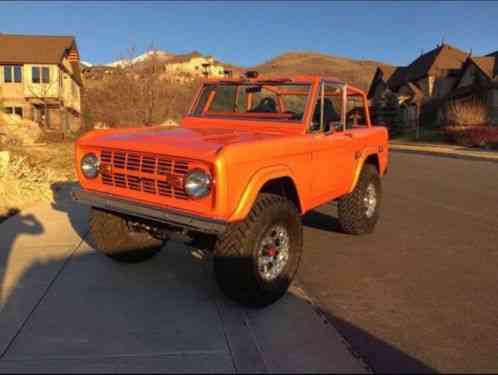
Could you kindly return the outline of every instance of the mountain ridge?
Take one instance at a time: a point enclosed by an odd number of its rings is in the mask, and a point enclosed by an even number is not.
[[[353,84],[365,90],[367,90],[378,66],[392,66],[392,65],[370,59],[366,60],[343,57],[312,51],[298,51],[289,51],[276,56],[259,64],[249,67],[226,63],[216,58],[214,59],[227,69],[239,74],[248,70],[255,70],[262,74],[270,76],[275,76],[303,74],[317,74],[327,76],[333,76]],[[163,63],[167,63],[170,60],[174,61],[177,56],[208,56],[195,51],[183,54],[177,54],[161,50],[150,50],[138,56],[128,59],[120,59],[104,65],[108,67],[128,67],[143,63],[154,57],[158,59]],[[98,66],[85,61],[85,67]]]

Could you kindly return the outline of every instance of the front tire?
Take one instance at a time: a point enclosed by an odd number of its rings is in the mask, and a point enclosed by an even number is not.
[[[224,234],[217,242],[215,248],[214,267],[216,280],[220,288],[226,296],[244,305],[252,307],[263,307],[273,303],[285,294],[295,276],[301,259],[303,239],[303,232],[300,215],[293,203],[284,197],[274,194],[262,193],[258,197],[248,217],[242,222],[230,224]]]
[[[135,231],[131,229],[125,216],[94,208],[90,211],[89,223],[91,236],[98,250],[99,250],[114,260],[127,263],[134,263],[146,260],[157,254],[161,249],[165,241],[155,238],[145,231]]]
[[[375,166],[370,164],[364,164],[358,181],[353,192],[340,199],[338,203],[338,213],[340,226],[345,233],[359,235],[372,233],[379,218],[382,193],[382,189],[380,177]]]

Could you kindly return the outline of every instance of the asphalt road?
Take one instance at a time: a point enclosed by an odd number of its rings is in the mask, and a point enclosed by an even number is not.
[[[474,161],[392,152],[389,174],[385,176],[381,218],[374,233],[363,238],[339,233],[336,208],[333,204],[324,206],[305,217],[305,253],[298,277],[306,289],[320,304],[324,312],[354,348],[376,372],[498,372],[498,163]]]

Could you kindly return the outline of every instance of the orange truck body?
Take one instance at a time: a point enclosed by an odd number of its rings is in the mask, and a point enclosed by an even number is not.
[[[269,182],[283,179],[293,185],[298,199],[296,203],[301,214],[351,192],[354,188],[364,163],[369,162],[376,164],[380,175],[385,175],[388,163],[388,137],[386,128],[371,125],[365,93],[343,82],[345,92],[356,96],[362,100],[366,113],[365,124],[356,128],[330,132],[310,132],[310,123],[322,82],[341,82],[334,78],[315,76],[301,76],[286,79],[294,83],[308,83],[311,88],[310,95],[301,123],[289,125],[276,119],[265,120],[250,118],[236,118],[194,116],[192,111],[200,92],[195,97],[191,108],[177,128],[155,127],[100,130],[93,131],[81,137],[76,144],[76,169],[82,190],[145,205],[166,211],[170,210],[193,217],[227,223],[243,220],[248,214],[259,192]],[[182,190],[182,177],[193,168],[201,168],[213,176],[213,188],[209,195],[201,199],[191,199]],[[94,179],[85,178],[79,167],[82,157],[91,152],[100,158],[100,176]],[[209,80],[204,84],[217,84],[217,80]]]

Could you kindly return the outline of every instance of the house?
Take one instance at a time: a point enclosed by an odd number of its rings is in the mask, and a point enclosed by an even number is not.
[[[462,67],[460,75],[454,89],[448,97],[448,102],[480,102],[487,108],[489,120],[491,124],[498,125],[498,51],[485,56],[479,57],[469,56]]]
[[[0,89],[4,109],[9,115],[14,115],[34,121],[47,129],[65,131],[78,129],[80,125],[81,109],[81,96],[82,82],[80,72],[79,53],[74,36],[51,36],[0,34]]]
[[[188,54],[175,56],[168,60],[165,66],[165,72],[169,74],[188,74],[192,76],[224,77],[225,73],[224,67],[210,55],[205,57],[196,52]]]
[[[438,122],[439,116],[439,109],[444,99],[448,96],[455,86],[460,75],[461,69],[469,54],[448,44],[443,43],[432,50],[421,55],[406,67],[379,67],[376,72],[369,88],[369,99],[373,102],[388,91],[397,95],[402,109],[402,114],[409,126],[416,126],[420,119],[426,124]]]

